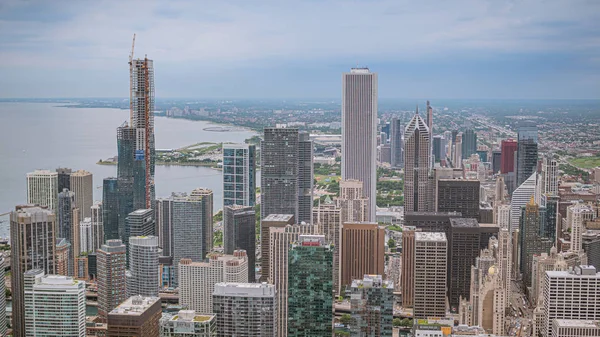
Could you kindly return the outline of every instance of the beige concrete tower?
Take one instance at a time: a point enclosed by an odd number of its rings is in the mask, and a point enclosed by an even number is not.
[[[414,270],[414,318],[441,317],[445,317],[446,312],[447,264],[447,256],[448,242],[444,233],[434,232],[429,233],[421,232],[415,232]]]
[[[56,212],[58,205],[57,197],[58,197],[57,191],[58,181],[58,173],[46,170],[37,170],[27,174],[27,204],[37,204],[40,206],[45,206],[52,211]]]
[[[75,201],[76,207],[80,208],[82,219],[86,218],[91,217],[91,207],[93,204],[93,178],[92,173],[84,170],[79,170],[70,174],[70,191],[75,192]]]

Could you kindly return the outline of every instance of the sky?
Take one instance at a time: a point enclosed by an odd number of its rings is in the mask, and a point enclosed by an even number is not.
[[[162,98],[341,98],[341,74],[356,66],[367,66],[378,75],[379,98],[456,98],[497,99],[600,98],[600,0],[411,0],[325,0],[285,1],[258,0],[140,1],[0,0],[0,98],[128,97],[128,59],[135,32],[135,56],[154,59],[156,96]]]

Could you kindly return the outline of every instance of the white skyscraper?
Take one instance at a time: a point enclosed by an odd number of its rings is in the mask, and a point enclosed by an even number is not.
[[[85,294],[85,282],[75,280],[71,277],[54,275],[44,275],[43,271],[39,269],[28,270],[24,275],[25,285],[24,289],[25,321],[25,336],[74,336],[85,337],[85,307],[86,303]]]
[[[91,246],[90,250],[94,252],[100,248],[105,242],[104,237],[104,230],[102,212],[103,212],[102,203],[103,202],[97,201],[91,207],[91,221],[92,231],[91,242]]]
[[[431,164],[430,148],[431,146],[430,132],[423,118],[419,115],[417,109],[417,112],[408,124],[405,131],[404,151],[405,157],[404,163],[405,171],[404,191],[405,199],[405,213],[410,212],[423,212],[433,210],[432,190],[429,183],[429,175]]]
[[[583,232],[586,230],[585,225],[585,221],[592,220],[595,216],[594,208],[590,205],[581,203],[570,206],[567,209],[567,222],[571,229],[571,244],[570,251],[577,253],[582,252]]]
[[[242,250],[236,250],[233,255],[224,255],[216,253],[210,254],[208,258],[208,262],[193,262],[189,259],[182,259],[179,264],[179,303],[185,306],[189,309],[201,314],[211,314],[213,310],[212,296],[214,291],[214,287],[216,283],[225,282],[230,282],[243,283],[248,281],[248,260],[246,251]]]
[[[519,228],[519,223],[521,212],[521,208],[525,206],[530,201],[532,196],[535,196],[536,192],[537,182],[537,173],[534,173],[518,187],[514,191],[511,198],[510,225],[510,231],[513,232]],[[539,200],[535,200],[536,204],[539,204]]]
[[[129,238],[129,272],[127,276],[127,293],[129,297],[139,295],[146,297],[157,297],[159,288],[159,260],[158,238],[155,236],[139,236]]]
[[[87,217],[82,220],[79,225],[79,233],[80,237],[79,242],[80,251],[75,253],[77,257],[82,253],[92,251],[92,225],[91,218]]]
[[[37,204],[41,206],[46,206],[55,213],[57,209],[57,198],[58,196],[57,192],[58,186],[58,174],[59,173],[47,170],[37,170],[27,174],[27,204]]]
[[[365,195],[368,199],[369,221],[375,221],[376,213],[376,163],[378,95],[377,74],[370,72],[368,68],[353,68],[350,73],[343,73],[342,82],[342,180],[356,179],[363,182]]]
[[[542,161],[542,178],[543,182],[542,191],[543,194],[558,195],[558,164],[556,159],[554,159],[552,155],[545,155]]]

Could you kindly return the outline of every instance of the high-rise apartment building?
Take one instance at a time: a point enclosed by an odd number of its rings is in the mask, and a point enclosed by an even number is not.
[[[256,282],[255,272],[256,256],[256,215],[253,206],[230,205],[224,207],[223,239],[224,253],[232,255],[235,250],[241,249],[246,251],[248,256],[248,282]]]
[[[13,305],[13,336],[25,336],[24,305],[24,273],[32,269],[40,269],[49,274],[55,274],[56,235],[55,214],[46,208],[29,205],[23,205],[15,208],[10,217],[11,253],[11,281]]]
[[[57,168],[56,171],[58,175],[58,188],[57,193],[58,193],[62,192],[66,187],[66,189],[70,189],[71,188],[70,181],[70,176],[72,172],[73,171],[69,168]]]
[[[76,206],[81,210],[82,218],[91,217],[91,207],[93,203],[93,178],[92,173],[84,170],[79,170],[74,172],[70,176],[70,185],[69,190],[75,193],[75,202]]]
[[[521,208],[525,206],[535,194],[537,186],[537,173],[533,173],[530,177],[514,190],[511,197],[510,224],[510,229],[512,233],[519,228],[521,212]]]
[[[63,238],[56,238],[55,261],[55,269],[56,267],[55,273],[58,275],[68,276],[69,269],[68,264],[69,266],[69,256],[71,244],[67,240]]]
[[[160,321],[162,314],[161,305],[161,301],[159,297],[150,297],[134,296],[129,298],[111,311],[108,315],[106,337],[120,337],[124,336],[131,337],[159,337],[160,325]]]
[[[351,285],[353,281],[365,275],[380,275],[384,274],[385,242],[385,230],[379,227],[377,223],[366,222],[360,223],[351,223],[347,222],[343,224],[341,232],[340,265],[340,292],[344,292],[347,286]]]
[[[303,131],[299,133],[298,144],[298,216],[297,218],[299,223],[304,222],[309,223],[312,221],[313,195],[314,174],[313,167],[313,145],[308,132]]]
[[[98,314],[102,320],[106,321],[109,312],[127,299],[126,261],[126,247],[119,239],[108,240],[97,251],[97,276],[96,280],[98,296]]]
[[[270,246],[269,242],[270,238],[270,228],[285,227],[288,225],[293,225],[295,222],[293,214],[271,214],[261,220],[260,234],[261,252],[261,274],[260,281],[264,282],[268,280],[270,268]]]
[[[466,129],[462,136],[462,150],[461,148],[462,155],[462,159],[466,159],[470,157],[471,155],[476,153],[477,149],[477,135],[474,130],[469,128],[470,129]]]
[[[213,302],[213,312],[216,316],[217,326],[217,336],[225,337],[234,336],[246,337],[257,336],[266,336],[275,337],[277,330],[277,307],[275,286],[264,283],[218,283],[214,285]]]
[[[436,232],[425,233],[423,232],[416,232],[414,242],[414,268],[413,272],[414,278],[414,312],[413,316],[416,318],[439,317],[445,317],[446,313],[447,265],[447,252],[448,242],[444,233]]]
[[[340,195],[335,200],[337,207],[341,209],[341,222],[361,222],[370,220],[368,198],[364,196],[363,183],[357,180],[342,180],[340,183]]]
[[[158,261],[159,257],[158,240],[157,236],[136,236],[130,238],[129,247],[129,273],[127,276],[127,292],[128,296],[134,296],[136,295],[158,297],[159,283],[159,265]]]
[[[160,320],[160,337],[213,337],[217,336],[216,315],[198,315],[192,310],[181,310],[175,315],[164,314]]]
[[[272,254],[270,254],[270,268],[267,281],[271,284],[275,285],[277,301],[277,311],[278,337],[284,337],[287,335],[288,301],[288,265],[289,253],[291,245],[299,240],[300,235],[311,235],[318,234],[319,230],[317,225],[303,224],[297,224],[295,225],[288,225],[284,227],[276,227],[270,228],[270,232],[269,249]],[[338,279],[334,271],[333,279]]]
[[[392,331],[393,310],[394,298],[393,294],[394,288],[394,284],[388,280],[383,280],[381,275],[364,275],[363,279],[357,279],[353,281],[349,290],[350,296],[351,314],[353,322],[351,326],[352,335],[365,336],[373,336],[392,337]]]
[[[517,169],[517,187],[525,181],[534,173],[537,172],[538,156],[538,134],[536,126],[521,126],[518,130],[518,143],[516,167]]]
[[[119,228],[119,206],[118,179],[113,177],[103,179],[102,215],[104,234],[104,241],[115,239],[121,239]],[[124,227],[123,229],[123,235],[124,233]]]
[[[202,223],[204,224],[202,227],[202,236],[204,240],[204,246],[202,252],[204,258],[207,254],[212,251],[213,245],[213,210],[214,198],[213,191],[209,189],[205,188],[197,188],[191,191],[189,199],[192,200],[197,200],[201,201],[202,205]]]
[[[33,172],[27,173],[27,204],[36,204],[40,206],[46,206],[55,213],[57,209],[57,199],[58,179],[58,173],[46,170],[36,170]]]
[[[596,320],[600,320],[600,310],[598,306],[598,298],[600,291],[600,275],[593,266],[579,266],[570,271],[547,271],[543,287],[543,320],[541,332],[542,336],[547,337],[556,336],[552,322],[555,319],[567,319]]]
[[[248,260],[246,252],[242,250],[236,250],[233,255],[226,255],[215,253],[209,254],[207,262],[193,262],[189,259],[182,259],[179,264],[179,303],[184,306],[201,314],[211,314],[213,309],[212,296],[215,284],[225,282],[243,283],[247,282],[248,272]]]
[[[105,242],[104,235],[103,212],[103,205],[101,201],[96,201],[91,207],[91,224],[92,228],[91,243],[91,251],[94,252],[102,246]]]
[[[429,182],[429,177],[431,165],[430,158],[431,160],[430,151],[431,143],[430,132],[425,122],[418,113],[418,109],[417,112],[406,127],[405,134],[405,158],[404,162],[405,168],[404,193],[405,206],[405,212],[424,212],[432,210],[431,190]]]
[[[75,193],[68,190],[69,189],[65,189],[58,194],[57,223],[57,237],[66,239],[70,246],[69,251],[69,255],[67,263],[68,275],[73,276],[74,271],[73,270],[74,259],[78,256],[80,247],[79,226],[81,218],[80,215],[81,214],[80,209],[75,206]]]
[[[471,218],[480,219],[480,181],[475,179],[439,179],[437,182],[437,199],[436,203],[438,212],[460,212],[464,218]]]
[[[368,200],[368,221],[375,221],[376,215],[376,162],[378,95],[378,83],[377,74],[370,72],[368,68],[354,68],[348,73],[344,73],[342,79],[342,180],[354,179],[363,182],[365,191],[364,195]]]
[[[129,244],[129,240],[131,237],[142,236],[151,236],[155,235],[155,226],[154,211],[151,209],[138,209],[128,214],[126,219],[125,236],[125,240],[122,241],[128,246]]]
[[[223,158],[223,206],[233,205],[254,206],[256,202],[256,149],[255,145],[243,144],[228,144],[224,143],[222,148]]]
[[[78,255],[85,253],[92,252],[92,225],[91,218],[84,218],[79,224],[79,236],[80,234],[79,241],[80,251]]]
[[[76,336],[85,337],[85,282],[75,280],[71,277],[55,275],[45,275],[42,269],[32,269],[24,273],[25,286],[24,291],[25,323],[25,336],[59,336],[71,337]]]
[[[394,168],[403,168],[404,160],[404,146],[403,142],[404,134],[404,128],[398,118],[392,118],[390,126],[391,131],[390,134],[391,158],[391,166]]]
[[[332,334],[332,317],[333,311],[332,290],[333,292],[332,275],[333,247],[327,243],[323,235],[300,235],[298,242],[290,248],[288,259],[288,303],[287,336],[293,337],[304,336],[327,336]]]

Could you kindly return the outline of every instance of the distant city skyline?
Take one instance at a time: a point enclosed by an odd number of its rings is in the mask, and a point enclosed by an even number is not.
[[[339,97],[340,73],[358,64],[379,73],[379,97],[384,98],[430,97],[435,98],[595,98],[600,80],[600,66],[597,23],[600,18],[600,3],[532,0],[527,2],[485,2],[466,0],[450,3],[407,3],[399,1],[384,0],[377,2],[356,1],[351,3],[336,1],[286,3],[256,2],[199,3],[189,2],[160,2],[141,6],[134,2],[75,3],[64,1],[46,3],[7,1],[0,10],[0,54],[3,61],[0,67],[0,97],[125,97],[128,89],[127,62],[133,33],[137,33],[135,55],[139,57],[146,55],[156,61],[156,97],[219,97],[256,98]],[[362,20],[346,20],[359,14]]]

